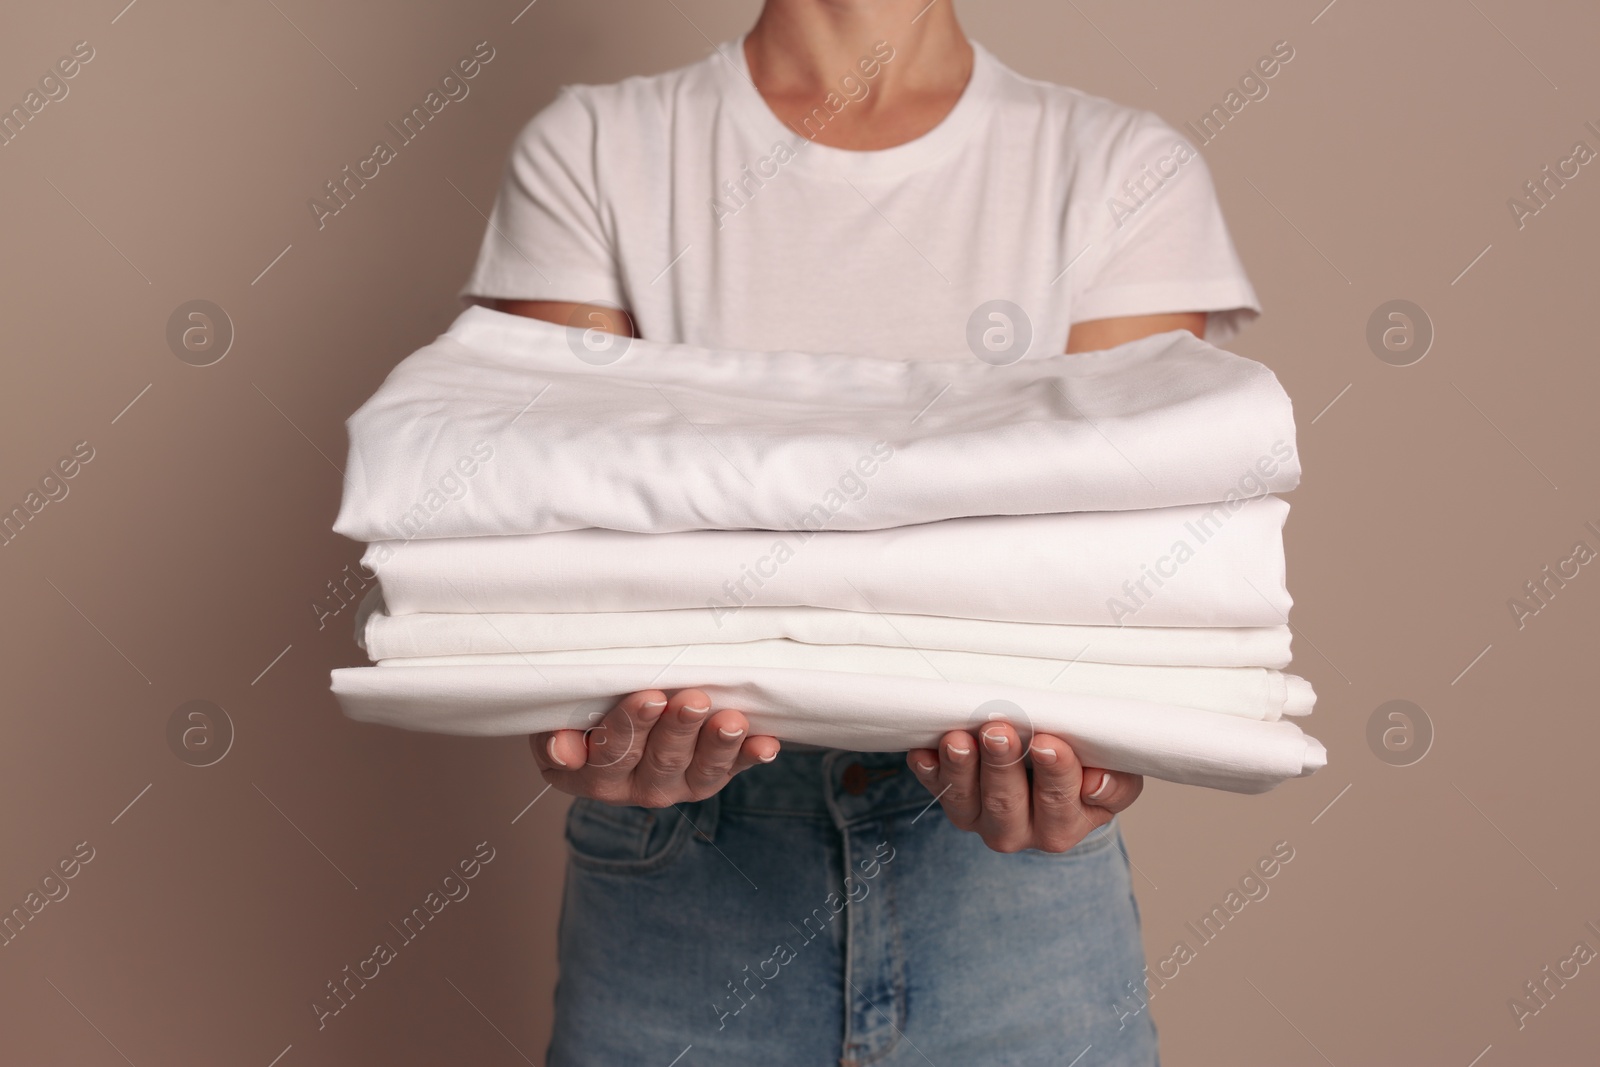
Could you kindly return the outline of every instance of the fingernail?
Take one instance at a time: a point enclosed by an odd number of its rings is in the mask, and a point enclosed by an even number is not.
[[[995,754],[1005,754],[1009,747],[1009,742],[1003,733],[985,733],[981,735],[987,747]]]
[[[724,738],[728,740],[733,740],[742,736],[745,732],[743,728],[735,728],[726,727],[718,729],[718,733]]]
[[[1113,775],[1109,772],[1102,772],[1102,778],[1100,783],[1093,792],[1087,794],[1086,799],[1092,800],[1101,798],[1108,793],[1113,782]]]
[[[693,707],[685,705],[680,710],[682,717],[687,720],[692,721],[696,721],[704,717],[711,710],[709,706],[699,707]]]
[[[640,704],[640,718],[646,721],[653,721],[660,716],[666,706],[666,701],[648,701]]]
[[[920,761],[916,761],[915,765],[922,773],[927,774],[934,772],[938,767],[934,764],[924,763]]]
[[[643,709],[664,709],[667,703],[664,699],[659,701],[648,701],[644,702],[639,706]]]
[[[1057,754],[1055,750],[1050,748],[1034,745],[1031,750],[1033,757],[1035,763],[1043,764],[1048,766],[1056,762]]]
[[[564,767],[568,766],[567,762],[563,760],[556,754],[555,747],[556,737],[551,737],[547,743],[547,754],[551,760],[560,766]]]
[[[774,753],[764,756],[758,757],[761,763],[769,763],[776,759],[778,753]]]
[[[946,748],[949,755],[958,760],[963,759],[971,754],[972,750],[970,748],[960,747],[953,743],[947,743]]]

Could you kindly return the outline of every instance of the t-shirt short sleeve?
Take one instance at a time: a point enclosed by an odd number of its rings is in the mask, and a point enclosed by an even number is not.
[[[481,298],[569,301],[622,307],[622,295],[614,248],[605,226],[595,166],[597,133],[594,111],[580,86],[565,86],[551,103],[524,125],[513,144],[473,270],[458,295],[464,305]]]
[[[1072,322],[1114,317],[1201,311],[1208,312],[1206,340],[1217,344],[1229,339],[1260,314],[1260,306],[1229,235],[1206,162],[1197,148],[1153,112],[1139,111],[1131,123],[1111,139],[1104,169],[1097,174],[1103,186],[1091,210],[1101,212],[1094,228],[1105,246],[1093,257],[1073,296]]]

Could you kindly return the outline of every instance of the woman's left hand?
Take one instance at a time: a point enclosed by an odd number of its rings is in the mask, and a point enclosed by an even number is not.
[[[952,731],[941,738],[939,750],[919,749],[908,752],[908,767],[936,797],[950,821],[959,828],[978,833],[991,849],[1005,854],[1031,848],[1056,854],[1070,849],[1135,801],[1143,789],[1143,776],[1083,767],[1070,747],[1060,738],[1038,732],[1026,747],[1011,724],[996,722],[984,726],[977,737],[964,731]]]

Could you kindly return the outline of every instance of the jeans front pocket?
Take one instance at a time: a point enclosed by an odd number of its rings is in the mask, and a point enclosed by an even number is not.
[[[664,867],[679,856],[701,819],[695,812],[704,802],[657,809],[612,805],[579,796],[570,805],[566,819],[565,834],[570,859],[576,865],[587,869],[618,874],[643,873]]]
[[[1037,849],[1025,850],[1026,854],[1037,855],[1059,860],[1070,860],[1088,857],[1113,847],[1120,847],[1120,823],[1114,819],[1110,822],[1089,832],[1080,842],[1063,852],[1052,853]]]

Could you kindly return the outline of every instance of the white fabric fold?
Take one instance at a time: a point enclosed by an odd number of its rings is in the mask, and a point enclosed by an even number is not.
[[[797,670],[639,665],[530,666],[389,666],[333,670],[333,690],[347,716],[362,721],[443,733],[484,736],[516,735],[594,726],[623,694],[646,689],[701,688],[718,707],[737,707],[749,717],[752,732],[801,743],[863,751],[894,751],[933,746],[947,729],[976,728],[995,717],[1007,718],[1025,733],[1042,730],[1065,738],[1087,765],[1243,793],[1261,793],[1284,780],[1311,773],[1327,762],[1324,746],[1289,721],[1267,722],[1134,700],[991,685]]]
[[[542,533],[592,527],[657,534],[700,529],[885,529],[956,517],[1139,509],[1231,499],[1292,490],[1300,477],[1291,402],[1269,368],[1176,330],[1097,352],[1046,356],[995,367],[960,349],[926,362],[837,354],[723,351],[635,339],[597,355],[584,346],[584,332],[476,306],[464,310],[445,334],[400,362],[373,396],[347,421],[351,447],[336,531],[361,541]]]
[[[800,671],[876,675],[892,678],[958,682],[1140,700],[1269,721],[1310,712],[1315,696],[1304,679],[1259,667],[1190,667],[1099,664],[959,651],[856,645],[813,645],[780,638],[747,643],[414,657],[378,660],[378,666],[476,666],[491,665],[566,666],[664,666]]]
[[[593,529],[538,535],[382,542],[369,546],[362,563],[377,572],[390,612],[591,612],[710,608],[726,616],[750,605],[805,606],[893,614],[917,614],[1016,622],[1091,625],[1254,627],[1283,625],[1292,602],[1285,584],[1282,531],[1289,504],[1269,495],[1216,505],[1195,505],[1138,511],[967,518],[875,531],[774,532],[754,530],[642,534]]]
[[[806,607],[750,607],[726,614],[706,607],[645,611],[538,613],[428,613],[392,616],[382,609],[381,588],[372,586],[376,609],[365,614],[358,628],[358,642],[373,660],[491,653],[735,643],[781,638],[821,645],[860,645],[955,650],[1056,660],[1141,665],[1284,668],[1292,660],[1290,627],[1149,627],[1016,623],[905,614],[886,616],[868,612]]]

